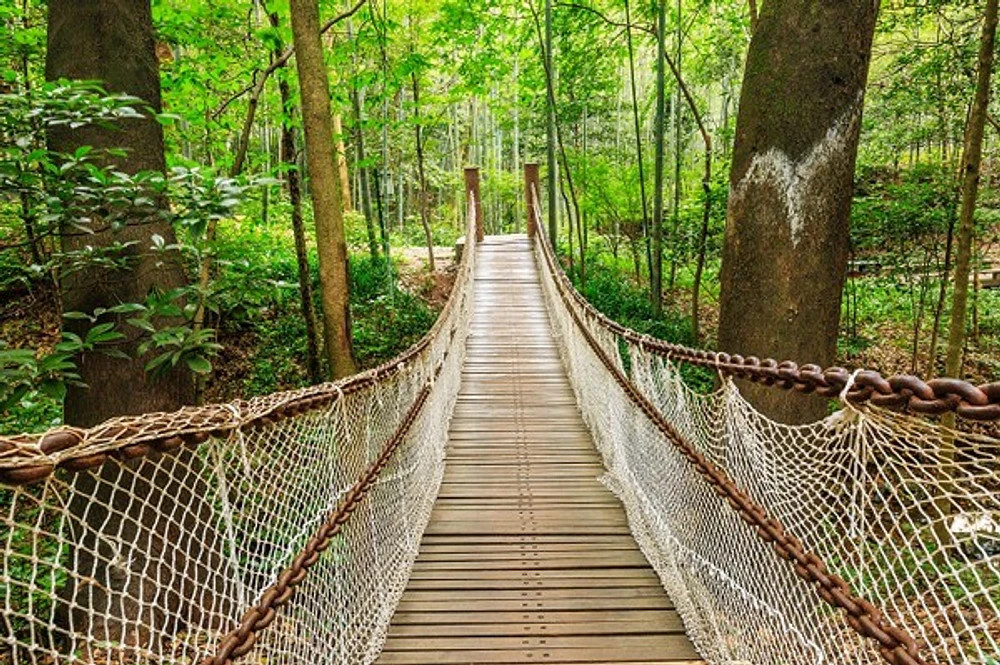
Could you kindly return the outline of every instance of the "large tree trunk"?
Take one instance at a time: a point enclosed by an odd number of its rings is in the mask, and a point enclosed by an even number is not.
[[[220,594],[223,577],[215,572],[224,567],[219,538],[212,536],[211,508],[201,500],[209,495],[198,475],[201,459],[189,449],[159,461],[107,462],[99,472],[74,475],[74,491],[69,503],[76,548],[70,564],[74,570],[59,593],[66,601],[60,616],[76,633],[125,646],[149,643],[151,629],[182,628],[186,623],[209,627],[203,608],[213,607],[223,614],[231,611]],[[46,78],[101,79],[109,90],[136,95],[157,112],[160,108],[160,87],[149,2],[108,3],[53,0],[49,2]],[[130,267],[113,271],[96,266],[64,275],[63,310],[91,312],[96,308],[146,300],[148,293],[181,287],[187,282],[178,253],[149,254],[156,233],[169,245],[175,242],[172,226],[156,216],[142,215],[118,231],[95,219],[92,235],[67,234],[62,239],[64,251],[134,241]],[[193,401],[194,385],[188,370],[180,366],[156,382],[143,369],[148,358],[137,358],[138,334],[122,327],[128,338],[123,348],[133,359],[125,360],[94,353],[78,358],[80,374],[90,388],[70,388],[65,403],[65,422],[86,428],[115,415],[174,410]],[[127,173],[165,170],[162,127],[151,118],[122,122],[117,130],[99,126],[53,129],[48,138],[50,149],[68,153],[80,146],[127,149],[126,155],[114,158],[116,168]],[[109,554],[105,543],[120,543],[120,551]],[[136,475],[129,481],[122,467],[129,466]],[[67,325],[75,333],[86,331]]]
[[[326,350],[332,374],[337,378],[349,375],[356,371],[352,352],[349,301],[348,260],[343,219],[343,212],[333,139],[328,82],[321,42],[317,0],[291,0],[290,5],[293,37],[296,53],[296,63],[300,81],[306,148],[319,256]]]
[[[50,2],[46,70],[46,78],[98,79],[104,82],[109,91],[127,93],[143,99],[155,112],[160,110],[160,88],[149,2],[134,2],[124,6],[57,0]],[[150,255],[153,235],[160,235],[168,245],[175,242],[171,224],[153,217],[136,220],[117,232],[95,217],[92,234],[66,234],[62,240],[64,252],[80,250],[87,246],[106,246],[116,241],[136,243],[130,253],[131,267],[112,273],[102,267],[93,267],[63,275],[63,311],[93,312],[96,308],[143,301],[153,289],[170,290],[188,283],[178,253]],[[65,402],[66,423],[87,427],[113,416],[158,411],[170,411],[193,401],[193,382],[188,371],[179,367],[157,382],[147,376],[141,359],[126,361],[93,352],[78,358],[80,374],[90,388],[70,387]],[[129,173],[165,170],[162,128],[154,119],[149,119],[123,121],[116,130],[101,127],[61,128],[51,130],[47,139],[52,150],[69,153],[81,146],[127,149],[127,155],[115,158],[116,169]],[[123,350],[135,357],[139,332],[123,325],[121,331],[131,337]],[[67,324],[67,330],[82,334],[89,323]]]
[[[811,0],[773,0],[764,5],[750,46],[739,111],[721,278],[722,287],[719,344],[727,352],[830,365],[835,357],[841,299],[849,245],[848,227],[861,116],[877,7],[871,0],[816,3]],[[758,386],[744,386],[747,397],[768,416],[788,422],[802,422],[823,417],[826,401]]]

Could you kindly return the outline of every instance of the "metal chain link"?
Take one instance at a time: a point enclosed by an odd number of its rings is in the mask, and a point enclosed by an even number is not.
[[[823,368],[814,364],[800,365],[791,360],[782,361],[697,349],[660,340],[630,329],[604,315],[578,293],[560,268],[558,272],[567,283],[572,301],[591,319],[607,330],[651,353],[695,366],[716,370],[733,377],[800,393],[813,393],[830,398],[838,398],[849,383],[852,372],[842,367]],[[844,396],[847,401],[856,404],[867,402],[879,407],[900,411],[906,410],[925,415],[938,415],[953,411],[965,419],[983,422],[1000,421],[1000,381],[978,385],[955,378],[937,378],[926,381],[914,375],[894,375],[887,378],[873,370],[861,370]]]

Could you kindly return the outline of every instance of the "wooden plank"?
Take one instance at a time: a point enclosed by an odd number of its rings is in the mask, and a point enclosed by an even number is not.
[[[570,580],[589,578],[608,580],[610,584],[619,579],[644,578],[652,573],[649,568],[641,567],[599,568],[572,568],[537,570],[524,570],[519,568],[503,569],[490,568],[485,570],[471,569],[443,569],[439,568],[433,569],[415,570],[410,579],[501,580],[522,582],[544,579],[548,580],[554,585]]]
[[[598,614],[584,623],[576,622],[571,623],[562,621],[546,622],[537,621],[533,623],[510,621],[499,623],[464,623],[461,617],[454,617],[455,620],[446,624],[396,624],[390,629],[389,637],[421,637],[430,634],[442,637],[453,637],[457,636],[478,637],[550,636],[555,637],[609,635],[676,634],[683,632],[683,625],[678,614],[665,612],[669,619],[653,621],[625,621],[606,622],[600,621]]]
[[[407,590],[441,590],[445,589],[464,590],[504,590],[586,588],[632,589],[642,587],[654,587],[660,592],[660,580],[654,576],[647,576],[606,578],[600,575],[594,577],[554,578],[547,575],[535,578],[513,577],[506,579],[482,579],[477,576],[471,579],[431,578],[419,577],[410,579]]]
[[[637,609],[611,613],[584,610],[542,613],[517,611],[513,612],[486,612],[476,613],[454,612],[439,612],[425,613],[400,611],[394,618],[394,626],[415,625],[426,626],[456,624],[473,625],[479,623],[493,623],[523,625],[540,624],[551,626],[562,625],[568,626],[567,630],[577,631],[585,630],[587,625],[594,624],[609,626],[625,622],[659,624],[668,624],[676,619],[677,615],[673,610]],[[428,632],[434,628],[425,628]]]
[[[657,662],[676,665],[678,661],[695,663],[698,656],[685,636],[672,636],[666,643],[653,647],[645,645],[631,646],[624,645],[571,648],[555,648],[538,644],[526,650],[450,650],[445,648],[425,651],[385,651],[379,661],[388,665],[449,665],[458,664],[493,665],[523,663],[551,663],[558,665],[573,663],[647,663],[659,653],[669,653],[676,659],[672,661],[661,657]]]

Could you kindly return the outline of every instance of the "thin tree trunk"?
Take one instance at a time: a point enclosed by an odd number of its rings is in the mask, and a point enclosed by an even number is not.
[[[681,171],[682,167],[682,114],[680,85],[678,84],[674,99],[674,118],[675,130],[673,210],[671,241],[671,260],[669,282],[669,289],[673,290],[675,286],[678,264],[681,258],[680,237],[680,204],[682,193]],[[677,80],[681,81],[682,61],[682,47],[681,0],[677,0],[676,52],[674,69]]]
[[[574,236],[574,225],[569,200],[566,193],[568,186],[561,186],[560,191],[567,216],[567,231],[569,268],[568,273],[571,277],[575,271]],[[565,179],[565,174],[561,172],[561,177]]]
[[[370,169],[366,163],[366,155],[364,135],[364,108],[357,80],[356,52],[351,59],[351,77],[350,96],[354,118],[354,136],[356,159],[356,168],[358,173],[362,213],[365,219],[369,253],[373,261],[377,261],[379,257],[379,245],[376,233],[376,223],[372,208],[370,176]],[[346,28],[348,39],[354,41],[353,22],[349,18],[346,23]]]
[[[561,131],[557,124],[556,129],[557,141],[562,160],[563,174],[566,180],[571,201],[564,201],[569,214],[571,204],[577,226],[577,234],[580,247],[580,262],[579,275],[581,286],[585,283],[586,275],[583,234],[580,225],[580,209],[575,187],[565,148]],[[570,234],[572,237],[572,227],[574,219],[568,219],[571,230]],[[565,200],[566,194],[564,189],[563,194]],[[572,247],[570,251],[572,255]]]
[[[654,130],[654,145],[655,149],[654,168],[654,198],[652,222],[652,254],[651,287],[650,292],[652,308],[654,317],[659,317],[662,312],[662,269],[663,235],[665,107],[665,64],[666,0],[658,0],[657,17],[656,116]]]
[[[979,185],[983,142],[994,59],[994,48],[998,18],[998,0],[987,0],[979,54],[976,93],[966,132],[962,174],[961,207],[958,226],[953,298],[945,371],[948,376],[956,377],[960,376],[963,349],[966,336],[966,315],[970,276],[970,267],[974,234],[974,216]]]
[[[349,296],[348,260],[332,130],[328,79],[321,42],[317,0],[290,0],[293,38],[296,50],[296,63],[300,81],[304,130],[318,248],[325,334],[325,345],[332,375],[337,378],[353,374],[356,370],[352,349]]]
[[[966,129],[962,161],[961,207],[958,224],[955,274],[948,344],[944,373],[950,377],[960,378],[966,334],[967,310],[972,250],[974,239],[974,216],[979,186],[986,118],[988,112],[1000,0],[987,0],[979,50],[976,92]],[[938,454],[940,483],[940,495],[935,502],[938,513],[943,517],[935,523],[935,534],[941,546],[936,560],[945,561],[948,547],[954,541],[948,524],[953,511],[951,466],[955,456],[955,439],[947,435],[942,441]],[[941,420],[947,431],[956,428],[956,418],[954,412],[948,412]]]
[[[699,231],[697,254],[697,262],[692,291],[692,308],[691,312],[692,324],[692,337],[696,344],[700,337],[700,300],[702,281],[706,259],[706,248],[711,216],[711,188],[712,166],[712,147],[710,137],[706,132],[704,137],[706,141],[705,154],[705,168],[702,186],[705,199],[703,210],[701,227]]]
[[[429,206],[430,202],[425,169],[425,164],[419,96],[420,92],[417,73],[412,71],[411,76],[413,93],[415,137],[418,172],[420,190],[419,195],[419,206],[428,254],[428,270],[433,273],[436,269],[434,255],[433,239],[431,227]]]
[[[634,52],[632,33],[630,6],[630,0],[625,0],[626,24],[632,105],[632,112],[635,131],[636,153],[638,165],[639,183],[642,211],[642,230],[646,252],[647,267],[650,272],[650,283],[652,283],[652,251],[649,224],[648,198],[646,193],[645,170],[642,145],[642,136],[639,111]]]
[[[306,329],[306,361],[308,374],[313,385],[319,383],[323,380],[320,362],[319,344],[317,330],[317,319],[314,302],[302,210],[302,198],[299,172],[295,164],[295,139],[292,127],[286,123],[282,130],[282,149],[285,155],[285,160],[289,167],[287,175],[287,183],[291,209],[291,220],[295,245],[301,307]],[[288,83],[282,83],[282,88],[287,88]],[[283,98],[286,93],[282,90]]]
[[[342,117],[340,113],[335,113],[332,118],[333,131],[335,138],[335,146],[337,158],[337,163],[341,189],[341,198],[345,212],[352,211],[353,207],[351,195],[350,178],[345,148]]]
[[[940,329],[947,293],[948,277],[951,271],[951,259],[953,250],[955,223],[956,219],[954,214],[950,214],[947,232],[944,260],[940,273],[940,278],[939,290],[931,332],[931,338],[928,353],[928,359],[925,374],[925,378],[929,379],[935,376],[937,369],[937,353]]]
[[[548,217],[549,239],[555,249],[558,228],[556,191],[557,187],[556,140],[556,120],[552,49],[553,45],[552,34],[552,0],[546,0],[545,9],[545,38],[543,48],[543,59],[546,79],[547,109],[546,121],[547,139],[546,143],[548,167],[547,179],[548,195]],[[535,11],[533,5],[530,5],[533,13]],[[537,27],[537,14],[535,18]]]
[[[311,273],[308,261],[308,253],[303,219],[301,185],[301,175],[297,166],[297,156],[294,126],[292,122],[294,111],[290,85],[286,77],[281,77],[279,81],[279,91],[283,114],[280,145],[281,159],[287,166],[286,180],[291,208],[291,218],[296,254],[300,301],[306,332],[306,366],[311,383],[318,384],[323,380],[320,361],[317,320],[312,287]],[[273,27],[278,28],[278,15],[272,12],[270,19]]]

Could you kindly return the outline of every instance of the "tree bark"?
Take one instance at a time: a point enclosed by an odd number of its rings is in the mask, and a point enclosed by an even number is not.
[[[156,112],[161,108],[158,64],[155,54],[149,2],[128,3],[129,11],[99,3],[80,3],[69,0],[54,0],[50,3],[46,71],[46,78],[99,79],[109,91],[128,93],[143,99]],[[143,302],[152,290],[164,291],[184,286],[188,282],[178,253],[151,254],[152,236],[158,234],[170,245],[176,241],[171,225],[154,217],[131,220],[123,230],[113,232],[108,225],[95,218],[92,235],[68,234],[62,238],[63,250],[69,251],[121,241],[137,243],[130,252],[132,267],[112,273],[101,267],[89,268],[63,276],[63,311],[93,312],[97,307],[111,307],[120,303]],[[193,401],[194,392],[190,373],[179,367],[157,382],[146,376],[143,359],[124,361],[93,352],[78,358],[80,374],[91,389],[68,388],[65,406],[66,423],[84,427],[92,426],[112,416],[174,410]],[[85,144],[100,149],[116,147],[127,149],[127,155],[113,159],[117,169],[129,173],[165,170],[162,128],[153,118],[121,122],[117,130],[94,126],[75,129],[59,128],[50,130],[47,142],[52,150],[68,153]],[[124,350],[134,357],[139,334],[124,327],[121,331],[130,336]],[[78,324],[67,323],[67,329],[78,334],[86,332]]]
[[[352,352],[349,295],[348,260],[335,149],[333,141],[328,79],[322,50],[317,0],[291,0],[290,6],[293,38],[301,90],[303,121],[319,258],[326,351],[332,375],[337,379],[357,371]]]
[[[721,277],[720,347],[728,352],[828,365],[835,359],[841,300],[849,245],[848,227],[861,116],[876,15],[875,3],[868,0],[817,3],[810,0],[774,0],[764,5],[750,45],[738,117]],[[826,413],[826,400],[802,397],[766,387],[743,385],[746,397],[768,416],[786,422],[803,422],[820,418]]]
[[[108,462],[97,472],[74,475],[75,491],[69,505],[76,548],[71,561],[73,572],[59,593],[65,602],[59,613],[75,633],[85,633],[100,641],[119,643],[124,648],[149,641],[150,628],[175,627],[191,624],[210,630],[202,608],[213,607],[221,613],[228,613],[216,571],[224,566],[218,538],[211,535],[210,508],[201,499],[209,494],[197,477],[200,461],[192,450],[184,450],[162,461]],[[161,108],[160,85],[149,2],[108,3],[49,0],[46,79],[65,78],[103,81],[108,91],[128,93],[144,100],[154,112]],[[151,253],[152,235],[160,235],[168,245],[176,241],[170,223],[154,215],[140,215],[119,231],[95,218],[92,235],[68,234],[61,239],[65,251],[134,241],[129,268],[112,271],[96,266],[63,275],[63,311],[93,312],[97,308],[144,301],[150,292],[171,290],[188,283],[178,253]],[[194,384],[186,367],[178,367],[156,382],[143,369],[148,358],[136,358],[140,334],[123,327],[127,338],[122,348],[132,359],[124,360],[95,353],[78,358],[78,370],[90,389],[70,387],[65,402],[65,421],[70,424],[88,428],[113,416],[174,410],[194,400]],[[165,170],[162,129],[153,117],[121,122],[116,130],[101,126],[51,129],[48,138],[50,150],[68,153],[85,144],[99,149],[124,148],[127,154],[114,158],[115,168],[126,173]],[[99,543],[122,542],[121,558],[112,555]],[[123,465],[136,473],[128,487],[122,485]],[[65,328],[82,335],[87,331],[69,323]],[[183,514],[176,521],[162,516]]]

